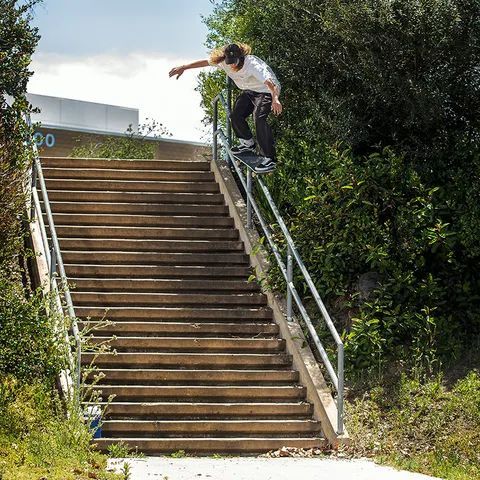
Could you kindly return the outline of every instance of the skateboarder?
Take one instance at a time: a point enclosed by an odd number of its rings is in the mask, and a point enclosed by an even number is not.
[[[177,79],[188,69],[215,66],[223,70],[235,83],[242,91],[236,100],[230,116],[232,126],[239,140],[239,145],[231,149],[232,153],[250,153],[255,154],[256,146],[252,133],[246,120],[249,115],[253,114],[261,161],[254,169],[259,173],[266,173],[272,171],[276,165],[274,142],[271,127],[266,120],[271,110],[276,116],[282,112],[282,107],[279,97],[281,87],[277,78],[270,67],[261,59],[251,54],[251,47],[245,44],[238,43],[219,48],[212,51],[208,60],[201,60],[174,68],[169,73],[170,77],[177,75]]]

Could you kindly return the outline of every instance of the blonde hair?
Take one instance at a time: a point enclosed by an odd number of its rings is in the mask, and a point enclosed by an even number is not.
[[[220,63],[225,60],[225,50],[228,45],[212,50],[209,57],[209,64],[216,65]],[[242,56],[246,56],[250,54],[252,50],[250,45],[243,43],[236,43],[239,47],[241,51]]]

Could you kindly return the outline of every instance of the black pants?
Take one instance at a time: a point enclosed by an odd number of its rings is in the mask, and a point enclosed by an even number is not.
[[[270,93],[262,93],[249,90],[244,90],[237,98],[230,116],[232,126],[238,138],[248,140],[254,138],[246,120],[247,117],[253,113],[257,139],[260,153],[263,156],[275,159],[274,141],[272,131],[270,126],[267,122],[267,118],[271,110],[272,102],[272,97]]]

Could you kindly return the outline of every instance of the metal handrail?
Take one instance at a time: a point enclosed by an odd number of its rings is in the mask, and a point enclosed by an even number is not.
[[[80,399],[81,371],[81,340],[64,266],[62,255],[59,244],[44,178],[41,163],[37,146],[34,140],[30,139],[34,157],[31,170],[30,193],[30,220],[38,219],[41,237],[44,249],[46,260],[49,270],[49,274],[51,285],[51,289],[56,293],[55,298],[57,309],[65,314],[62,304],[56,274],[59,276],[60,284],[63,290],[66,306],[66,312],[72,323],[71,327],[77,349],[76,368],[71,365],[71,370],[76,372],[76,399],[79,405]],[[46,216],[47,223],[50,231],[51,243],[49,242],[43,217],[44,212]],[[39,182],[45,213],[42,209],[38,193],[37,181]],[[30,115],[27,114],[26,119],[28,126],[32,126]]]
[[[218,139],[224,148],[228,158],[242,185],[247,197],[247,228],[252,228],[252,207],[256,215],[286,282],[287,288],[287,321],[292,321],[292,297],[295,302],[307,327],[334,387],[337,392],[337,434],[341,436],[344,432],[344,345],[318,292],[296,248],[293,240],[268,189],[259,177],[255,176],[257,183],[263,193],[284,236],[287,246],[287,253],[286,266],[275,243],[271,232],[263,217],[252,193],[252,171],[248,168],[246,181],[230,150],[231,143],[230,139],[218,125],[218,103],[222,104],[227,114],[227,132],[231,132],[230,116],[231,110],[230,103],[230,83],[227,89],[227,101],[222,91],[212,100],[213,112],[213,146],[212,146],[214,161],[218,162]],[[336,372],[304,306],[293,281],[293,260],[295,260],[310,291],[335,342],[337,349],[337,372]]]

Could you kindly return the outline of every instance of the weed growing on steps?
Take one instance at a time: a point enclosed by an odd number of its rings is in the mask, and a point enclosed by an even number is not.
[[[170,457],[173,458],[183,458],[187,456],[185,450],[179,450],[170,454]]]
[[[138,451],[138,446],[133,449],[127,444],[123,441],[119,441],[118,443],[113,443],[108,446],[108,456],[111,458],[143,458],[145,457],[144,453]]]

